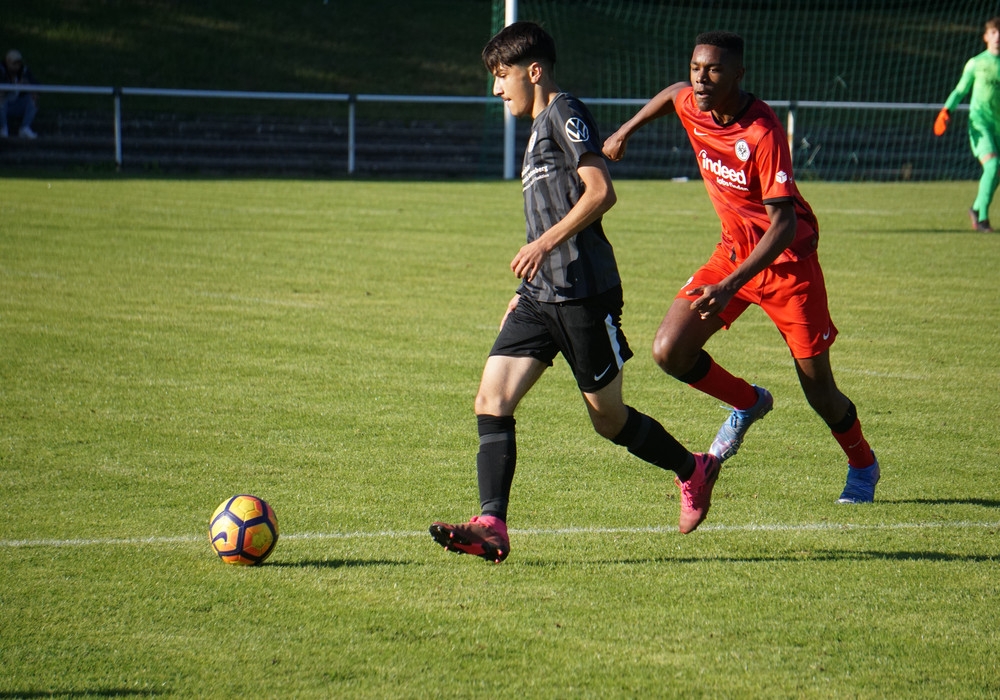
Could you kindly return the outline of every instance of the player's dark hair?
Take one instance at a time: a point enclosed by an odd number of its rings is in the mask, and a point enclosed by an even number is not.
[[[697,36],[695,41],[695,45],[708,45],[720,48],[738,58],[742,60],[744,52],[744,41],[742,37],[735,33],[727,31],[716,30],[702,33]]]
[[[520,21],[509,25],[494,36],[483,49],[482,58],[487,70],[494,73],[499,66],[512,66],[526,63],[539,62],[551,69],[556,61],[555,43],[552,37],[538,25],[532,22]]]
[[[984,26],[986,30],[993,28],[1000,30],[1000,16],[995,16],[986,21]]]

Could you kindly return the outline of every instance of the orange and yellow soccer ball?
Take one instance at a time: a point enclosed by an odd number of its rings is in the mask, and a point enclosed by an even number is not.
[[[272,552],[277,542],[279,533],[277,519],[271,506],[261,499],[251,495],[236,495],[222,502],[211,516],[209,527],[209,534],[212,547],[225,563],[237,565],[257,565],[262,563]]]

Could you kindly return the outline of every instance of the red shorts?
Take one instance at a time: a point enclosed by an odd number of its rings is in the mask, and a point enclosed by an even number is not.
[[[830,316],[824,279],[817,253],[803,259],[770,266],[744,285],[719,315],[727,328],[752,304],[758,304],[775,324],[795,358],[804,359],[819,355],[831,346],[838,332]],[[720,244],[706,264],[700,268],[675,297],[692,301],[697,298],[686,294],[688,289],[720,282],[735,270],[738,264],[731,259],[731,251]]]

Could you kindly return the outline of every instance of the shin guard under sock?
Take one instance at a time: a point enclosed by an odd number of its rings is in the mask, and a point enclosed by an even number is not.
[[[758,399],[757,392],[749,382],[733,375],[716,363],[706,351],[702,350],[696,363],[692,370],[676,378],[698,390],[711,396],[736,409],[741,410],[749,409],[755,405]]]
[[[502,416],[478,415],[479,451],[477,455],[477,476],[482,514],[495,516],[506,522],[509,498],[516,465],[515,419],[511,416]]]
[[[690,477],[689,451],[664,429],[660,423],[648,416],[628,406],[628,417],[625,425],[618,435],[612,439],[614,443],[626,447],[629,452],[639,458],[663,469],[674,471],[683,482]]]
[[[851,402],[845,417],[835,424],[828,424],[834,437],[848,458],[849,466],[853,468],[865,468],[872,465],[875,461],[875,456],[863,435],[861,425],[858,418],[855,405]]]

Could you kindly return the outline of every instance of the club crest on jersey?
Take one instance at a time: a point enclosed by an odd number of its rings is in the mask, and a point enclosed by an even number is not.
[[[532,130],[527,147],[527,151],[532,151],[536,143],[537,137],[537,132]]]
[[[737,157],[740,161],[745,162],[749,159],[751,153],[750,148],[746,141],[742,139],[740,139],[736,142],[734,151]]]
[[[565,124],[565,132],[570,140],[579,143],[589,141],[589,128],[583,120],[577,117],[571,117]]]

